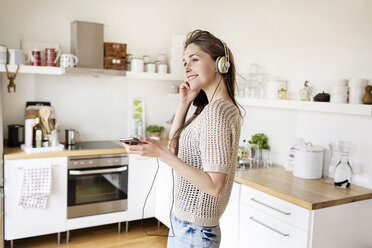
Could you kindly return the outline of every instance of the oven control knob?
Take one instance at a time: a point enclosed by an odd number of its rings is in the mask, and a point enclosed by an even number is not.
[[[93,161],[89,161],[89,164],[93,164]]]
[[[115,159],[115,162],[119,162],[119,159]]]
[[[79,163],[75,161],[74,160],[73,164],[76,165]]]
[[[83,165],[84,165],[84,161],[80,161],[80,164]]]

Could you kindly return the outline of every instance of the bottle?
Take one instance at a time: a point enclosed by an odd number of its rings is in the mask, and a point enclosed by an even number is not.
[[[40,123],[40,118],[38,117],[36,118],[35,119],[35,123],[36,123],[34,127],[33,128],[33,140],[32,138],[33,144],[33,148],[38,148],[42,147],[42,131]]]
[[[141,117],[140,116],[137,120],[137,137],[140,136],[144,136],[143,129],[143,122]]]
[[[352,175],[352,168],[349,162],[349,158],[351,145],[351,142],[345,142],[341,141],[340,144],[341,155],[341,159],[337,165],[335,169],[334,178],[334,185],[338,188],[348,189],[351,185]]]

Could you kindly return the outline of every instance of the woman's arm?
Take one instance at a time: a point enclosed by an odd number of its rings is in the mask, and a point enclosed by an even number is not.
[[[176,131],[185,123],[185,118],[186,120],[187,113],[192,102],[196,97],[199,94],[200,90],[192,90],[189,84],[186,80],[180,87],[180,100],[178,106],[172,126],[170,132],[169,137],[170,141],[173,137]],[[173,144],[172,147],[170,145],[169,147],[172,152],[176,151],[175,150],[175,144]]]
[[[171,167],[180,175],[200,190],[206,193],[215,197],[218,197],[222,191],[225,182],[226,174],[217,172],[208,172],[202,171],[186,163],[179,158],[170,150],[164,146],[158,141],[151,139],[143,137],[139,137],[139,140],[148,143],[143,145],[128,145],[123,143],[128,153],[133,154],[138,154],[142,156],[152,157],[156,157]]]

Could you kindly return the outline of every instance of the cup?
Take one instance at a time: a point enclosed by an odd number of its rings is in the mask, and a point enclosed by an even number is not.
[[[31,65],[36,66],[41,66],[41,53],[40,49],[36,48],[34,48],[33,50],[32,48],[32,52],[29,48],[29,56],[31,60]]]
[[[60,56],[61,52],[59,48],[45,48],[45,54],[44,52],[45,58],[45,66],[51,66],[55,67],[57,63],[57,61]]]
[[[8,49],[9,55],[9,64],[24,64],[30,61],[30,58],[27,53],[26,55],[23,50],[17,49]],[[27,56],[27,58],[25,61],[25,56]]]
[[[78,61],[78,57],[72,54],[61,54],[60,59],[60,67],[67,68],[73,67],[77,65]]]
[[[4,45],[0,45],[0,64],[6,64],[7,62],[7,47]]]

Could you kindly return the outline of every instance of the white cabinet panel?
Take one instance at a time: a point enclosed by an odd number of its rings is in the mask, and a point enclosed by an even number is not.
[[[309,228],[310,214],[310,210],[303,208],[291,203],[280,199],[249,187],[244,185],[243,184],[241,194],[241,201],[263,212],[297,227],[307,232]]]
[[[157,166],[157,162],[155,158],[150,158],[132,154],[129,155],[128,178],[128,220],[136,220],[142,218],[142,211],[145,200],[156,172]],[[155,192],[156,190],[154,185],[149,196],[145,207],[144,218],[149,218],[155,216]]]
[[[239,216],[240,198],[240,194],[241,184],[237,183],[233,183],[233,186],[228,205],[227,206],[220,220],[221,236],[222,234],[220,248],[234,248],[238,247],[239,227]]]
[[[249,243],[257,247],[265,248],[265,247],[288,248],[307,248],[307,239],[308,237],[307,232],[301,230],[287,223],[281,221],[277,219],[243,203],[240,204],[240,229],[239,233],[240,241],[240,247],[244,247],[244,245]]]
[[[4,200],[5,206],[5,212],[4,216],[5,226],[5,240],[10,240],[34,236],[66,231],[67,207],[67,157],[57,157],[55,158],[43,158],[33,159],[11,160],[5,161],[4,172],[4,190],[5,196]],[[24,208],[18,205],[20,199],[23,174],[22,168],[29,166],[38,166],[41,165],[52,165],[52,192],[48,197],[47,206],[45,209],[41,208]]]
[[[172,193],[173,187],[172,171],[170,167],[166,164],[162,162],[160,162],[159,172],[156,181],[156,192],[155,213],[155,217],[161,222],[169,228],[170,228],[170,207],[169,201]]]

